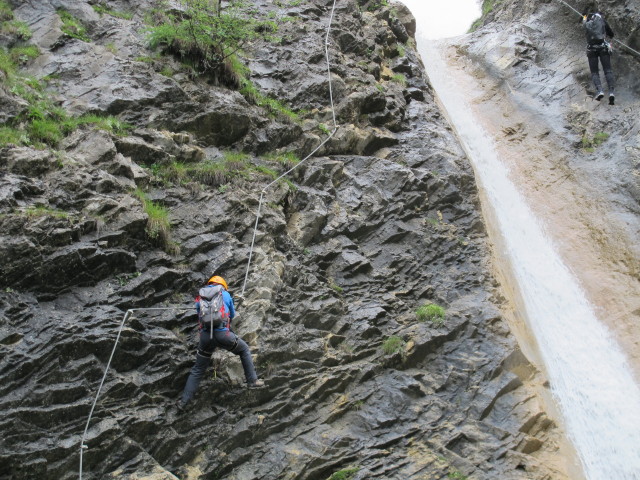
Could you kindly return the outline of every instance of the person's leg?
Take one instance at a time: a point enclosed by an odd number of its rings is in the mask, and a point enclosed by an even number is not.
[[[182,395],[181,402],[184,407],[193,397],[210,363],[210,359],[213,351],[215,348],[211,343],[208,332],[201,331],[200,336],[200,340],[198,349],[196,355],[196,362],[192,368]]]
[[[600,59],[609,90],[610,99],[614,96],[615,86],[615,81],[611,65],[611,58],[610,53],[606,51],[600,54]]]
[[[600,94],[602,91],[602,87],[600,79],[599,69],[598,56],[597,52],[588,51],[587,54],[592,80],[596,90],[596,99],[599,95],[601,100]]]
[[[240,357],[246,380],[249,385],[255,384],[257,380],[257,376],[249,347],[242,339],[230,331],[216,333],[215,336],[217,343],[227,350]]]

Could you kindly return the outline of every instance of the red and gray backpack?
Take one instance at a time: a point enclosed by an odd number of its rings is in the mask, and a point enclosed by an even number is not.
[[[229,318],[229,314],[224,303],[222,293],[224,289],[221,285],[209,285],[199,289],[199,321],[202,326],[209,324],[211,333],[215,329],[224,327]]]

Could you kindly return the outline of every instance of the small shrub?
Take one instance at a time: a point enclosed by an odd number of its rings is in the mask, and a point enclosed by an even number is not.
[[[416,316],[419,321],[423,322],[427,320],[438,326],[443,324],[445,320],[445,309],[437,304],[430,303],[422,306],[416,311]]]
[[[358,467],[349,468],[340,470],[334,473],[330,476],[328,480],[349,480],[361,469]]]
[[[383,342],[382,348],[385,354],[391,355],[397,352],[402,351],[405,345],[405,341],[401,337],[397,336],[392,336]]]
[[[63,9],[59,9],[57,12],[63,24],[61,28],[62,32],[66,34],[70,37],[78,39],[87,42],[91,41],[89,37],[88,37],[86,28],[82,24],[79,20],[75,18],[72,14],[67,11]]]
[[[241,50],[244,45],[259,36],[264,29],[264,36],[270,32],[269,24],[261,28],[261,23],[254,18],[257,11],[250,2],[239,0],[229,2],[222,8],[221,3],[208,0],[179,0],[184,12],[180,14],[169,13],[157,8],[149,20],[150,24],[148,40],[151,48],[161,48],[168,52],[176,55],[193,66],[197,72],[210,74],[226,85],[236,88],[240,86],[232,66],[227,60]]]

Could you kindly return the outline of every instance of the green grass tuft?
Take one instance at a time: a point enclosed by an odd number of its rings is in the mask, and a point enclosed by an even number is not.
[[[361,469],[358,467],[349,468],[340,470],[332,474],[329,478],[329,480],[349,480],[353,478],[353,476]]]
[[[113,10],[102,4],[97,4],[92,6],[94,10],[101,15],[106,14],[118,18],[127,20],[131,20],[133,17],[133,13]]]
[[[90,41],[86,28],[82,23],[69,12],[63,9],[58,9],[57,12],[63,24],[61,28],[62,32],[66,34],[70,37],[78,39],[86,42]]]
[[[145,192],[138,188],[135,192],[136,196],[140,199],[143,205],[143,209],[148,217],[146,231],[148,237],[161,247],[167,249],[171,247],[169,213],[168,209],[150,200]]]
[[[405,345],[405,341],[401,337],[397,336],[392,336],[383,342],[382,349],[385,354],[390,355],[403,350]]]
[[[437,326],[442,325],[445,320],[445,309],[437,304],[430,303],[422,306],[417,309],[416,313],[416,317],[419,321],[423,322],[428,320]]]

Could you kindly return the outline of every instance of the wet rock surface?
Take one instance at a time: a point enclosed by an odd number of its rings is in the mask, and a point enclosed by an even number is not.
[[[489,15],[487,24],[473,35],[450,42],[446,48],[450,63],[469,76],[470,93],[476,114],[492,137],[500,155],[511,170],[514,181],[529,199],[529,203],[546,227],[567,264],[576,275],[598,313],[599,319],[609,327],[627,354],[637,379],[640,379],[640,332],[638,321],[640,286],[637,273],[640,266],[640,245],[637,240],[640,229],[640,124],[637,113],[640,107],[638,78],[640,57],[615,39],[638,51],[640,8],[636,2],[605,1],[597,3],[614,32],[612,63],[615,80],[616,105],[594,101],[595,92],[586,56],[585,35],[578,14],[557,1],[545,2],[503,2]],[[580,12],[593,8],[590,2],[568,2]],[[607,84],[600,66],[601,82],[608,96]]]
[[[66,108],[115,114],[136,126],[125,138],[85,128],[72,133],[56,152],[11,146],[0,151],[0,409],[0,478],[77,478],[81,436],[125,311],[150,307],[169,310],[135,311],[124,327],[89,428],[83,458],[84,478],[128,478],[325,479],[342,468],[359,468],[353,479],[423,478],[534,479],[564,478],[551,461],[561,438],[532,385],[542,380],[518,348],[498,310],[501,302],[492,274],[473,173],[452,132],[437,109],[410,39],[415,27],[403,7],[370,8],[374,2],[339,1],[329,42],[339,127],[334,139],[292,175],[293,184],[280,182],[266,192],[246,293],[238,308],[237,331],[251,346],[265,389],[246,390],[239,360],[226,352],[214,354],[212,369],[185,414],[174,407],[192,365],[197,335],[191,297],[212,273],[222,274],[238,294],[244,278],[260,191],[272,179],[256,174],[210,183],[164,181],[155,172],[156,165],[217,160],[223,147],[245,150],[255,165],[265,161],[256,155],[282,147],[305,155],[327,136],[317,124],[332,125],[322,45],[331,3],[317,0],[284,7],[261,1],[258,6],[299,19],[282,25],[284,42],[252,45],[252,79],[267,93],[311,111],[295,126],[273,118],[235,92],[185,79],[169,79],[130,59],[145,54],[141,17],[147,3],[138,4],[132,21],[98,14],[84,2],[67,0],[61,4],[90,26],[91,43],[63,37],[55,10],[59,2],[22,3],[15,13],[29,24],[43,53],[27,67],[35,75],[58,74],[57,92]],[[147,197],[170,210],[170,240],[161,245],[149,235],[149,221],[135,188],[147,189]],[[446,321],[440,325],[416,320],[416,309],[429,301],[446,307]],[[382,347],[392,335],[402,339],[396,352]],[[113,9],[134,9],[133,3],[106,2]],[[118,54],[103,50],[112,41]]]

